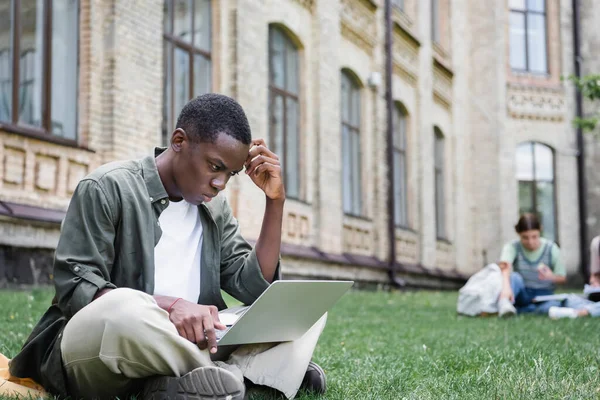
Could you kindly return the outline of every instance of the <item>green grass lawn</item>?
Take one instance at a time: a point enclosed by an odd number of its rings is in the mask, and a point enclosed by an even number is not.
[[[456,293],[419,292],[405,293],[350,292],[333,308],[314,358],[327,372],[328,386],[327,399],[549,399],[581,399],[600,398],[600,320],[587,319],[554,321],[544,317],[529,316],[503,320],[493,317],[475,319],[457,316],[455,312]],[[15,354],[52,297],[48,290],[28,292],[0,292],[0,351],[10,357]],[[314,399],[303,395],[302,400]]]

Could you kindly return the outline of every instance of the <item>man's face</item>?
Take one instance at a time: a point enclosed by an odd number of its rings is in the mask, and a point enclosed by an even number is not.
[[[176,157],[173,167],[173,179],[183,198],[188,202],[195,205],[209,201],[221,191],[225,189],[226,185],[231,177],[242,170],[248,155],[249,147],[231,136],[221,132],[213,143],[207,142],[191,143],[186,134],[179,140],[174,136],[175,141],[180,140]]]
[[[529,251],[533,251],[537,250],[540,246],[540,230],[529,230],[519,234],[521,243],[525,249]]]

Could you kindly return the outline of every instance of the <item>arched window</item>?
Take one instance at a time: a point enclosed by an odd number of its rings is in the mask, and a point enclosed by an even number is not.
[[[393,152],[394,174],[394,218],[396,226],[405,227],[409,227],[408,216],[408,210],[407,169],[407,114],[404,108],[401,104],[397,103],[394,108],[393,121],[394,136],[393,137]]]
[[[342,70],[341,79],[341,102],[342,106],[341,119],[342,141],[342,166],[343,180],[342,184],[343,194],[343,209],[345,213],[358,216],[362,215],[361,192],[362,194],[361,181],[361,155],[360,134],[361,118],[360,87],[352,73],[347,70]]]
[[[279,155],[284,174],[284,179],[287,196],[291,198],[300,198],[300,175],[299,124],[300,120],[299,97],[299,82],[298,49],[289,36],[283,29],[272,24],[269,28],[269,88],[270,144],[274,152]]]
[[[436,234],[438,239],[446,239],[446,224],[445,201],[445,181],[444,183],[445,164],[444,135],[438,127],[434,127],[434,142],[435,186],[436,223]]]
[[[165,59],[164,84],[163,134],[165,143],[170,139],[168,136],[175,126],[177,117],[185,104],[193,98],[212,90],[211,67],[211,0],[164,0],[164,55]]]
[[[518,183],[519,213],[534,213],[539,217],[542,224],[543,235],[550,240],[557,241],[557,233],[554,176],[554,154],[552,148],[546,145],[535,142],[527,142],[519,145],[516,152],[516,176]]]

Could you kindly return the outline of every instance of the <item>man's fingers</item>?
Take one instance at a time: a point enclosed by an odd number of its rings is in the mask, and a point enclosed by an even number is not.
[[[177,330],[179,335],[184,338],[187,339],[187,334],[184,328],[183,329],[183,325],[182,325],[177,326],[176,324],[176,328]]]
[[[265,162],[265,163],[260,164],[255,170],[254,175],[259,175],[263,170],[266,171],[276,174],[277,173],[281,174],[281,166],[277,164],[277,165]]]
[[[217,307],[212,307],[211,310],[211,315],[213,319],[213,324],[215,328],[219,330],[223,330],[227,328],[220,320],[218,311]]]
[[[260,155],[264,155],[271,158],[278,159],[280,158],[273,152],[264,145],[258,145],[253,147],[252,147],[249,152],[247,159],[247,163],[256,157]]]
[[[203,345],[201,344],[206,341],[204,330],[203,322],[200,318],[198,321],[194,323],[193,327],[194,337],[194,342],[198,344],[199,346]]]
[[[259,155],[250,162],[246,167],[246,174],[250,175],[251,174],[253,173],[256,168],[260,165],[264,163],[268,163],[276,165],[279,165],[280,163],[278,159],[271,158],[264,155]]]
[[[217,343],[216,334],[213,323],[212,316],[207,316],[203,318],[203,322],[206,339],[208,343],[209,352],[215,354],[217,350]]]
[[[182,322],[178,328],[179,333],[180,331],[180,336],[192,342],[195,342],[195,339],[192,327],[184,322]]]
[[[261,145],[266,147],[266,143],[263,138],[252,139],[252,146],[261,146]]]

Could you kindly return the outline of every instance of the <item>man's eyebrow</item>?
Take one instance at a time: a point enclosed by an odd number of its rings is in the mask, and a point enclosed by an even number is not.
[[[211,161],[219,167],[219,168],[227,170],[228,168],[223,161],[217,158],[213,158]]]

